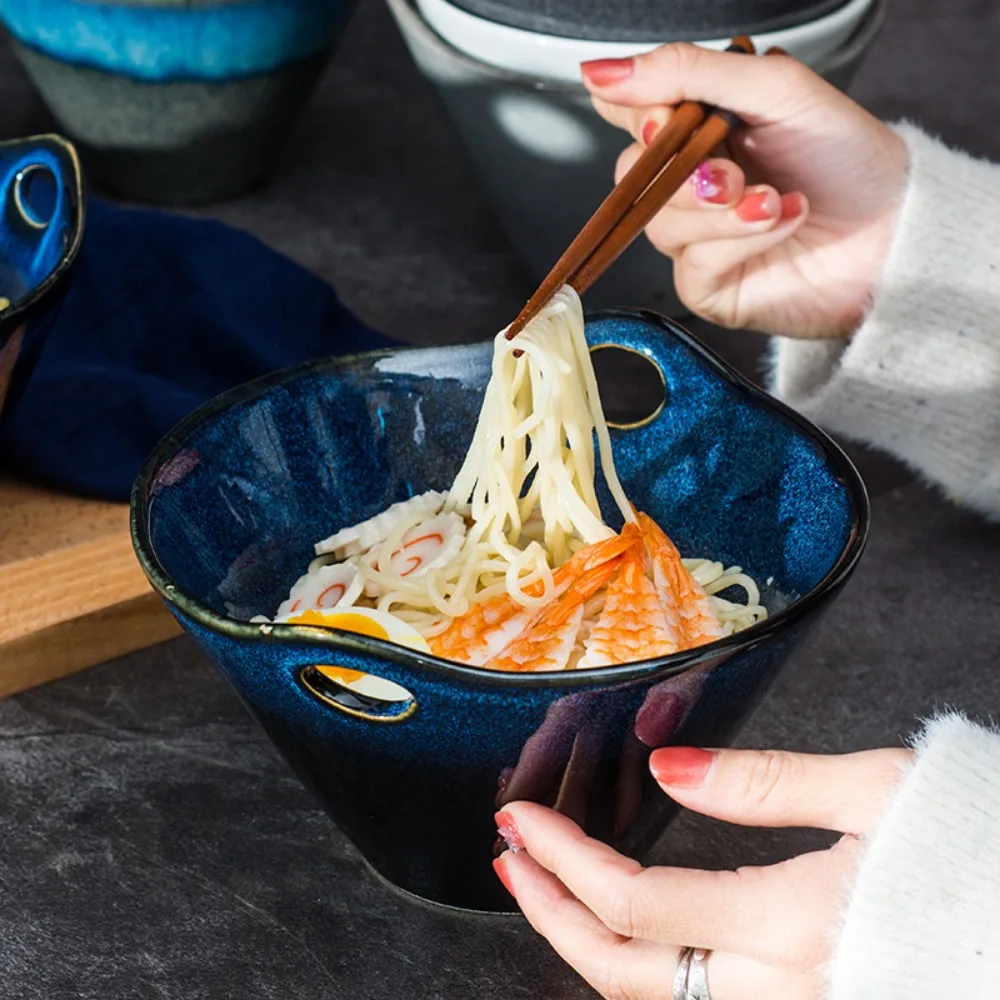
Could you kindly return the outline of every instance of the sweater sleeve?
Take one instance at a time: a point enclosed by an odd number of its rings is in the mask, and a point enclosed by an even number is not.
[[[894,240],[869,313],[849,343],[775,339],[772,392],[829,431],[888,451],[943,488],[950,497],[1000,519],[1000,167],[951,150],[914,127],[896,126],[910,150],[910,175]]]
[[[939,1000],[944,997],[995,997],[1000,981],[1000,732],[984,729],[953,715],[936,719],[919,739],[917,762],[904,779],[869,845],[858,872],[831,968],[830,1000]]]

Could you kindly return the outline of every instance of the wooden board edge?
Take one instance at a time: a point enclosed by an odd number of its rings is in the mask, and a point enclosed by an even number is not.
[[[0,615],[0,648],[62,624],[84,619],[107,608],[117,607],[135,598],[151,593],[151,588],[136,558],[128,534],[111,536],[0,566],[0,593],[6,595]]]
[[[156,594],[150,592],[140,596],[78,618],[66,621],[0,645],[0,698],[9,696],[181,635],[180,628]]]

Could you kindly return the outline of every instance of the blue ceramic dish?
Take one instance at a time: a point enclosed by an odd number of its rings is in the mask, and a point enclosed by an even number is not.
[[[491,872],[495,806],[518,797],[555,805],[620,850],[639,858],[661,834],[675,810],[648,777],[650,748],[673,743],[728,744],[787,659],[854,570],[867,537],[869,510],[863,483],[845,455],[825,435],[752,386],[671,322],[648,313],[611,311],[587,322],[591,346],[617,345],[643,355],[661,370],[666,402],[647,422],[612,431],[617,469],[632,501],[657,519],[685,553],[741,564],[763,583],[771,615],[765,623],[706,647],[625,667],[554,674],[511,675],[464,667],[362,636],[303,626],[249,624],[252,615],[271,614],[312,556],[312,542],[414,493],[448,487],[469,442],[490,368],[491,344],[429,349],[402,349],[318,362],[261,379],[227,394],[188,418],[159,445],[134,486],[132,537],[145,572],[184,628],[195,637],[296,772],[374,869],[392,884],[422,898],[463,908],[504,912],[512,903]],[[404,688],[400,701],[363,700],[323,677],[316,665],[335,665],[370,673]]]
[[[75,259],[82,241],[85,215],[82,175],[75,148],[59,136],[45,135],[0,143],[0,297],[9,301],[9,306],[0,310],[0,406],[18,347],[10,342],[14,333],[31,315],[33,311],[50,302]]]

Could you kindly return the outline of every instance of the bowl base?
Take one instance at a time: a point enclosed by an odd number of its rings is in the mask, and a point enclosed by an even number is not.
[[[433,899],[404,888],[391,880],[375,868],[359,851],[359,855],[365,867],[381,884],[410,904],[414,904],[437,911],[444,911],[455,915],[494,918],[507,918],[520,916],[521,912],[515,901],[511,898],[509,903],[502,903],[495,907],[466,907]]]
[[[11,40],[11,44],[53,117],[78,148],[89,181],[110,194],[130,201],[169,206],[192,206],[237,197],[261,187],[273,171],[285,137],[301,107],[305,104],[329,59],[331,48],[272,72],[225,81],[183,80],[148,82],[93,68],[61,62]]]

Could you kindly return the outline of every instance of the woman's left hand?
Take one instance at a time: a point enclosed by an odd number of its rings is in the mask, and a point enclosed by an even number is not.
[[[712,1000],[817,1000],[825,994],[825,965],[830,960],[849,881],[857,865],[863,839],[873,832],[912,754],[906,750],[882,749],[833,758],[771,751],[708,751],[669,747],[653,753],[649,765],[664,791],[686,808],[730,822],[751,826],[820,828],[844,834],[832,848],[798,856],[777,865],[717,872],[665,867],[645,868],[585,835],[572,821],[542,806],[524,802],[510,804],[496,817],[500,831],[512,847],[496,863],[497,870],[533,927],[607,1000],[664,1000],[671,997],[679,953],[687,946],[711,950],[707,968]]]

